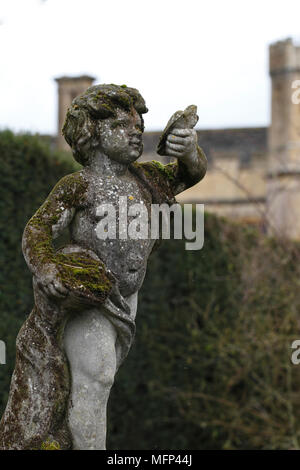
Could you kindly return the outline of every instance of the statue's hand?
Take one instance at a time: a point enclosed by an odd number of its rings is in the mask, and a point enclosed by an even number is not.
[[[37,282],[39,286],[49,297],[58,298],[65,298],[70,291],[63,285],[59,275],[59,273],[54,264],[50,264],[46,266],[42,273],[37,276]]]
[[[166,142],[166,154],[169,156],[175,157],[184,161],[193,158],[197,153],[197,134],[195,129],[179,129],[175,128],[168,136]]]

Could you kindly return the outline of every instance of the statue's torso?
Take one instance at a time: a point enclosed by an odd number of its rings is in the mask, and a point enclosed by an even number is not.
[[[105,178],[94,175],[89,177],[89,185],[84,206],[82,209],[77,210],[71,225],[71,234],[73,242],[94,251],[105,264],[107,269],[111,270],[117,279],[121,294],[127,296],[138,290],[141,286],[146,272],[147,260],[155,242],[148,235],[146,239],[130,239],[127,235],[127,239],[119,239],[119,210],[127,212],[131,205],[138,203],[144,204],[150,217],[150,211],[152,199],[150,192],[139,184],[133,174],[129,173],[125,176]],[[116,239],[100,239],[97,227],[102,218],[99,214],[99,206],[110,203],[116,209]],[[128,216],[128,226],[134,217]],[[148,228],[150,222],[148,217]]]

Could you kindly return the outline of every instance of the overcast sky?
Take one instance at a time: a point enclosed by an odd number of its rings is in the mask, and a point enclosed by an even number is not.
[[[57,124],[57,98],[55,76],[89,74],[96,76],[97,82],[123,84],[138,88],[146,100],[149,112],[145,117],[146,130],[162,129],[172,113],[193,103],[198,106],[199,121],[198,128],[236,127],[269,125],[270,86],[268,72],[268,45],[272,42],[290,36],[300,41],[300,0],[273,1],[265,0],[150,0],[0,0],[0,30],[1,53],[0,94],[0,127],[21,131],[55,133]]]

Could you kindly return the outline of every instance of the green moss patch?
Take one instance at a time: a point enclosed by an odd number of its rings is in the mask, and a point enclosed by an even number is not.
[[[41,450],[61,450],[60,444],[56,441],[55,440],[51,441],[52,440],[47,440],[43,442],[41,446]]]
[[[104,300],[108,295],[112,287],[112,282],[107,276],[104,264],[98,261],[81,254],[82,253],[74,253],[70,254],[57,254],[55,257],[55,263],[60,273],[61,281],[67,288],[86,296],[92,295]]]

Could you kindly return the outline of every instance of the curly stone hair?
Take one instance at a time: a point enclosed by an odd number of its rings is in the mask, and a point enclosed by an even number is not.
[[[99,145],[99,136],[97,132],[97,121],[116,116],[117,109],[120,108],[129,112],[133,106],[140,116],[148,111],[145,102],[143,98],[137,89],[130,88],[125,85],[120,86],[112,84],[102,84],[89,87],[85,92],[75,98],[72,103],[67,112],[65,122],[62,131],[66,141],[71,146],[74,158],[82,165],[87,164],[91,150]]]

